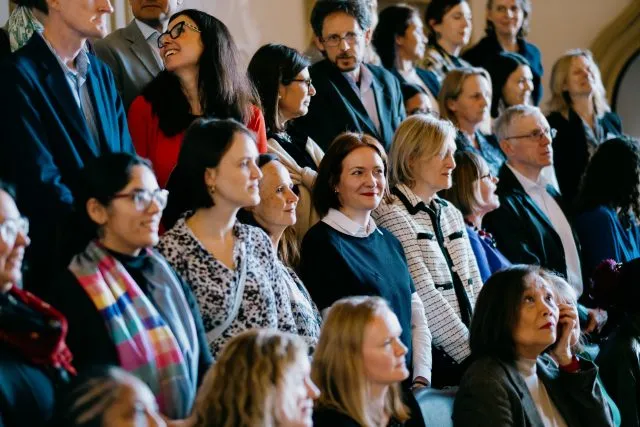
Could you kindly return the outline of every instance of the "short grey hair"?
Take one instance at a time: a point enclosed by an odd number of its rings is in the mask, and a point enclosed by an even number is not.
[[[493,130],[499,141],[501,141],[508,137],[509,128],[516,118],[537,115],[543,115],[541,111],[538,107],[527,105],[516,105],[508,108],[494,121]]]

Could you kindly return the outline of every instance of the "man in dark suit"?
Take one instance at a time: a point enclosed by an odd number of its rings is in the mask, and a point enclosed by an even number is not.
[[[93,43],[97,56],[109,65],[114,74],[117,87],[127,110],[134,99],[139,95],[141,91],[164,67],[157,43],[158,36],[166,29],[169,18],[176,12],[183,0],[130,0],[132,11],[135,18],[124,28],[115,31],[103,39]]]
[[[511,262],[518,263],[539,265],[562,274],[577,291],[579,296],[582,292],[582,279],[577,241],[567,217],[563,200],[559,193],[540,176],[543,168],[551,165],[553,156],[551,142],[556,130],[550,128],[547,121],[538,108],[529,106],[515,106],[507,109],[495,122],[495,129],[507,161],[500,169],[497,193],[501,203],[499,208],[485,217],[485,225],[494,236],[501,251]]]
[[[105,20],[113,11],[109,0],[48,0],[49,14],[42,35],[36,33],[23,48],[15,52],[0,68],[0,92],[4,95],[0,106],[0,121],[2,125],[2,137],[0,141],[0,177],[16,185],[19,208],[30,219],[32,244],[27,253],[33,272],[44,277],[51,274],[51,268],[56,262],[64,262],[68,254],[61,250],[59,236],[67,237],[78,231],[66,224],[74,202],[74,193],[80,186],[78,175],[85,162],[106,152],[134,152],[127,125],[125,112],[114,82],[113,75],[106,65],[84,49],[86,39],[103,37],[106,31]]]
[[[310,74],[316,89],[316,95],[310,104],[308,114],[295,121],[297,125],[325,150],[337,135],[345,131],[362,132],[375,137],[388,151],[395,131],[405,117],[405,113],[399,81],[388,71],[380,67],[363,63],[365,50],[371,39],[371,16],[363,1],[350,0],[318,1],[312,10],[311,21],[315,36],[315,43],[326,58],[311,67]]]

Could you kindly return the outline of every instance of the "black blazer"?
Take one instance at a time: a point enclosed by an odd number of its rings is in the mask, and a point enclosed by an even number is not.
[[[528,195],[513,173],[505,163],[500,170],[496,194],[498,195],[501,203],[499,208],[485,216],[483,224],[493,235],[501,251],[510,262],[517,263],[538,265],[557,272],[567,277],[567,268],[562,241],[545,214]],[[556,201],[566,215],[567,211],[561,196],[552,186],[548,184],[547,191]],[[579,252],[580,248],[574,231],[574,239]]]
[[[550,127],[558,130],[557,135],[552,144],[556,174],[561,193],[568,202],[573,202],[577,196],[581,179],[589,160],[589,156],[586,137],[582,120],[574,110],[570,109],[567,120],[560,112],[553,112],[547,117]],[[619,116],[612,112],[608,112],[597,121],[602,128],[604,136],[622,136],[622,126]]]
[[[0,102],[0,117],[2,121],[2,136],[0,140],[0,177],[15,184],[18,194],[18,206],[31,222],[32,245],[27,251],[35,270],[44,270],[34,266],[34,258],[48,261],[56,255],[57,241],[56,230],[62,226],[72,208],[74,195],[80,185],[79,172],[87,161],[108,152],[135,152],[130,137],[123,105],[116,89],[112,72],[103,62],[93,55],[89,54],[90,65],[87,74],[87,83],[95,113],[99,139],[95,140],[77,103],[60,64],[41,36],[35,33],[27,44],[2,63],[0,70],[0,92],[5,102]]]
[[[8,34],[4,29],[0,28],[0,61],[4,58],[9,56],[11,54],[10,43],[10,42]]]
[[[310,137],[325,151],[336,136],[345,131],[360,132],[368,134],[376,138],[388,152],[395,130],[406,117],[399,80],[388,71],[381,67],[368,64],[364,64],[373,75],[373,86],[381,128],[379,133],[360,99],[340,70],[333,63],[326,59],[317,63],[310,68],[310,75],[316,90],[316,95],[312,98],[307,115],[296,119],[295,126],[306,133]]]
[[[462,57],[471,64],[478,67],[489,69],[489,65],[492,61],[503,49],[496,38],[495,33],[484,37],[474,46],[463,53]],[[541,59],[541,52],[536,46],[523,39],[518,39],[519,48],[518,53],[528,60],[533,76],[534,89],[532,93],[532,100],[537,106],[542,98],[543,92],[541,78],[544,72]]]
[[[487,357],[474,362],[464,375],[454,403],[453,417],[454,426],[467,427],[481,426],[502,427],[544,427],[534,402],[522,377],[514,364]],[[597,381],[597,368],[593,363],[580,359],[581,371],[571,374],[560,371],[548,355],[538,357],[537,368],[537,375],[544,385],[549,396],[569,427],[590,427],[613,426],[611,415],[600,385]]]
[[[433,72],[417,67],[416,68],[416,73],[430,91],[432,96],[437,99],[441,86],[439,81],[437,77]],[[396,68],[390,70],[397,79],[401,82],[407,82],[404,78],[398,71]]]

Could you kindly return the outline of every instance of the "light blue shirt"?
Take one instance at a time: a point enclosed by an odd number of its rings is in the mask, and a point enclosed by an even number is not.
[[[150,47],[160,68],[164,68],[164,66],[160,52],[160,49],[158,48],[157,41],[160,35],[158,31],[145,23],[137,19],[133,19],[143,36],[146,41]]]
[[[364,64],[360,66],[360,86],[358,86],[350,73],[346,72],[343,74],[356,94],[358,95],[374,125],[379,134],[381,133],[380,122],[377,109],[375,94],[373,90],[373,75]]]

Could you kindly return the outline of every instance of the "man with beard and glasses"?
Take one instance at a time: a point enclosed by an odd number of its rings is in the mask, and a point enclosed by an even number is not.
[[[166,30],[169,19],[179,8],[185,0],[130,0],[132,11],[135,18],[126,27],[115,31],[103,39],[95,42],[94,47],[97,55],[109,65],[114,74],[116,85],[121,96],[126,110],[143,89],[164,67],[160,54],[157,41],[158,37]]]
[[[312,10],[311,21],[315,36],[314,40],[316,45],[322,52],[325,59],[310,67],[310,75],[316,90],[316,95],[310,104],[308,115],[300,118],[296,124],[325,150],[336,136],[345,131],[349,131],[369,134],[381,142],[388,151],[395,130],[405,117],[405,113],[399,81],[388,71],[378,66],[364,63],[365,51],[371,40],[371,14],[364,1],[352,0],[339,0],[335,1],[318,1]]]

